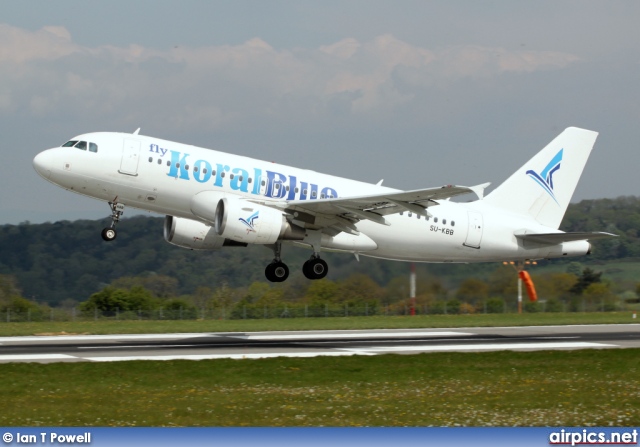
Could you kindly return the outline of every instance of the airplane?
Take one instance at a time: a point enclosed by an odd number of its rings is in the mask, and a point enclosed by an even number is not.
[[[323,250],[401,261],[458,263],[520,261],[588,255],[592,249],[588,240],[616,236],[605,232],[562,232],[558,228],[599,133],[570,126],[485,197],[486,183],[470,187],[453,185],[406,191],[344,178],[141,135],[138,128],[133,134],[107,132],[89,133],[76,136],[61,146],[40,152],[33,160],[34,169],[45,179],[67,190],[107,202],[111,210],[111,225],[102,230],[102,239],[112,241],[117,237],[116,226],[127,206],[166,215],[164,223],[164,237],[167,242],[187,249],[206,250],[259,244],[273,250],[273,260],[266,266],[265,275],[270,282],[285,282],[290,270],[282,260],[282,242],[312,249],[312,254],[302,267],[304,276],[312,280],[325,278],[329,267],[320,255]],[[453,197],[474,193],[477,199],[469,202],[449,201]]]

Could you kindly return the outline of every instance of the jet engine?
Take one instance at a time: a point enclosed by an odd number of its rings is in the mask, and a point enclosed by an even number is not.
[[[166,241],[174,245],[184,248],[203,250],[214,250],[226,246],[246,246],[246,244],[240,244],[234,241],[228,240],[217,235],[213,227],[198,221],[166,215],[164,223],[164,237]]]
[[[237,198],[223,198],[218,201],[215,212],[214,227],[217,235],[239,242],[257,244],[272,244],[279,240],[302,240],[305,236],[304,229],[288,222],[282,211]]]

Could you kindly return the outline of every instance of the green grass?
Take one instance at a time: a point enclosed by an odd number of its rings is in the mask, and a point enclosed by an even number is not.
[[[632,319],[632,312],[560,313],[494,314],[452,315],[349,317],[307,318],[252,320],[199,320],[177,321],[121,321],[109,320],[65,322],[9,323],[0,323],[0,336],[11,336],[45,334],[125,334],[148,333],[225,332],[279,331],[294,330],[381,329],[413,328],[507,326],[543,325],[638,323],[639,319]]]
[[[0,397],[3,403],[0,419],[1,426],[387,426],[609,426],[640,426],[640,349],[613,350],[465,353],[446,353],[292,359],[175,361],[165,362],[137,361],[114,363],[0,364]]]

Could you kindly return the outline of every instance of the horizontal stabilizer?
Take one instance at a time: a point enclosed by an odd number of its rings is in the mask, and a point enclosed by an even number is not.
[[[617,235],[604,232],[570,232],[548,233],[533,233],[529,234],[522,232],[524,233],[516,233],[515,236],[519,239],[530,242],[547,245],[554,245],[574,241],[599,239],[613,237],[617,237]]]

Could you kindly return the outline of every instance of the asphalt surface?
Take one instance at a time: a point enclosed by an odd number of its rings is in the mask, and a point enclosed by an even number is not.
[[[448,351],[471,352],[506,350],[552,350],[625,348],[640,347],[640,324],[620,325],[540,326],[522,327],[379,330],[228,333],[206,333],[56,336],[0,337],[0,363],[15,362],[54,362],[152,360],[188,359],[193,360],[224,358],[249,359],[284,356],[295,357],[396,354]]]

